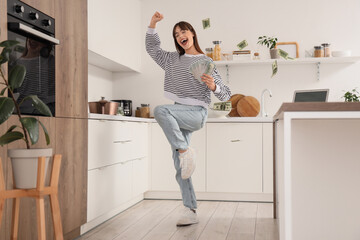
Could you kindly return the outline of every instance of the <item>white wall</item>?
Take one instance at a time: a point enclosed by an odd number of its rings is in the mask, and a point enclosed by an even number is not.
[[[113,76],[112,72],[107,71],[101,68],[88,64],[88,101],[90,102],[95,101],[99,101],[103,95],[107,101],[113,99]]]
[[[351,49],[354,55],[360,55],[360,31],[358,27],[360,23],[360,1],[356,0],[318,0],[314,1],[306,0],[299,1],[279,0],[270,1],[260,0],[226,0],[222,1],[214,0],[185,0],[181,1],[157,0],[142,0],[141,5],[141,11],[142,43],[140,49],[142,53],[142,66],[141,73],[118,73],[114,74],[113,94],[115,98],[132,99],[135,107],[142,103],[149,103],[152,110],[157,104],[172,103],[163,97],[163,83],[164,73],[146,53],[144,40],[146,30],[152,15],[156,10],[164,14],[164,20],[158,24],[157,30],[162,40],[162,48],[169,51],[175,51],[172,35],[172,28],[175,23],[181,20],[189,21],[197,31],[200,44],[203,50],[207,47],[212,47],[212,40],[222,40],[222,50],[235,50],[237,43],[246,38],[249,43],[248,49],[260,49],[263,57],[268,57],[268,51],[256,44],[258,36],[263,35],[277,36],[280,41],[297,41],[300,46],[300,57],[304,57],[304,51],[325,42],[331,43],[332,50]],[[347,90],[360,86],[360,64],[322,64],[320,81],[316,81],[316,65],[280,65],[278,74],[271,79],[271,67],[266,65],[244,66],[232,66],[230,70],[230,87],[233,93],[239,93],[254,96],[260,100],[261,91],[265,88],[271,89],[273,93],[273,98],[267,100],[267,109],[270,114],[274,114],[283,102],[288,102],[292,100],[293,91],[297,89],[330,88],[329,101],[342,101],[343,90]],[[211,29],[202,30],[201,20],[208,17],[211,21]],[[226,72],[224,67],[219,68],[224,80]]]

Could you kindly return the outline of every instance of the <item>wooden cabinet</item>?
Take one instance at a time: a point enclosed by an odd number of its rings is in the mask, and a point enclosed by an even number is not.
[[[55,1],[55,6],[56,36],[60,41],[60,45],[56,46],[56,117],[87,118],[88,110],[88,102],[87,98],[88,90],[87,86],[88,72],[87,15],[87,0],[62,0],[60,1]]]
[[[87,188],[87,149],[88,127],[87,129],[88,119],[82,119],[56,118],[56,143],[55,152],[63,155],[59,182],[59,197],[63,229],[64,234],[70,233],[74,230],[80,233],[80,226],[86,222]]]
[[[175,178],[176,171],[174,167],[174,162],[172,156],[172,152],[171,147],[167,139],[158,123],[152,123],[151,126],[151,191],[179,191],[179,186]],[[191,144],[196,152],[196,168],[192,177],[193,186],[196,191],[205,191],[205,171],[206,135],[206,126],[204,128],[193,133],[191,139]]]
[[[227,192],[258,193],[262,193],[262,124],[244,123],[207,123],[207,142],[207,191],[212,192]]]

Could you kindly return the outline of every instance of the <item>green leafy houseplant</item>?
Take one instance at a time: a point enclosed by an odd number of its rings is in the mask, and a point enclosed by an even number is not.
[[[2,65],[9,61],[9,56],[12,51],[19,51],[20,47],[19,42],[11,40],[0,42],[0,45],[3,49],[0,55],[0,76],[1,74],[0,85],[4,87],[0,93],[0,125],[4,123],[13,113],[15,108],[20,124],[22,125],[13,125],[8,128],[7,132],[0,137],[0,145],[2,146],[17,140],[24,140],[26,144],[27,149],[30,149],[30,143],[33,144],[37,143],[39,136],[39,125],[41,126],[44,132],[47,144],[48,146],[50,142],[49,135],[44,125],[39,120],[34,117],[24,117],[21,115],[20,108],[21,104],[25,101],[32,101],[34,107],[42,114],[46,116],[53,116],[47,105],[35,95],[26,96],[21,102],[17,102],[14,96],[14,90],[22,86],[26,73],[26,68],[22,65],[17,65],[13,67],[9,74],[8,79],[5,77]],[[8,96],[4,96],[7,89],[8,91]]]
[[[350,91],[348,91],[344,94],[343,98],[345,98],[345,102],[359,102],[360,96],[359,92],[355,88]]]
[[[276,37],[270,37],[264,36],[260,36],[258,39],[257,45],[258,44],[263,45],[269,48],[270,49],[274,49],[278,40]]]

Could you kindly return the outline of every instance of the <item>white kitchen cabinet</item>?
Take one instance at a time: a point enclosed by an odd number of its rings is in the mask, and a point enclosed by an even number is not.
[[[197,166],[192,178],[194,186],[198,199],[209,200],[228,200],[251,201],[272,201],[273,183],[273,122],[236,122],[209,122],[199,131],[194,133],[192,140],[192,146],[197,150]],[[156,122],[151,125],[151,185],[150,190],[144,196],[148,198],[172,198],[176,199],[180,197],[179,187],[175,179],[175,171],[171,154],[170,146],[161,128]]]
[[[88,191],[87,220],[88,222],[108,212],[122,204],[131,199],[132,195],[132,170],[133,166],[131,161],[124,163],[120,163],[110,166],[95,169],[88,171]]]
[[[151,191],[180,191],[178,183],[176,181],[175,176],[176,172],[173,161],[171,147],[167,139],[158,123],[151,123],[151,149],[152,153],[151,158]],[[192,180],[195,191],[205,191],[205,147],[206,141],[205,132],[205,127],[200,130],[193,133],[191,140],[191,146],[196,150],[196,168],[192,178]]]
[[[247,193],[262,193],[262,124],[252,123],[207,123],[207,191],[212,192],[223,192],[234,193],[238,192]]]
[[[147,141],[148,135],[148,127],[147,123],[143,123],[122,121],[94,120],[89,120],[88,157],[88,170],[110,165],[125,161],[132,159],[144,157],[148,155],[148,145]]]
[[[84,233],[96,226],[143,199],[143,195],[148,189],[149,183],[148,179],[149,131],[148,123],[111,120],[107,120],[89,119],[88,136],[88,190],[87,223],[81,227],[81,232]]]
[[[132,195],[134,197],[139,196],[137,195],[142,194],[145,192],[149,189],[149,183],[148,179],[149,175],[148,161],[147,157],[142,157],[144,158],[138,158],[132,161],[133,166],[132,177],[133,188]]]
[[[141,49],[143,43],[141,21],[141,5],[140,0],[88,0],[88,37],[89,63],[114,72],[121,71],[139,71],[141,66]]]

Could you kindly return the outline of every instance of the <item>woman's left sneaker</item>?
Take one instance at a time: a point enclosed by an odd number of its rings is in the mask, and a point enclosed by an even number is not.
[[[186,226],[198,223],[199,221],[196,212],[187,207],[185,207],[182,212],[181,216],[177,223],[177,226]]]

